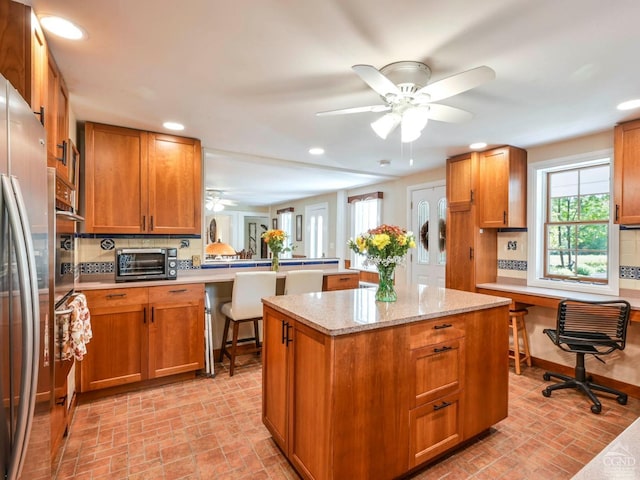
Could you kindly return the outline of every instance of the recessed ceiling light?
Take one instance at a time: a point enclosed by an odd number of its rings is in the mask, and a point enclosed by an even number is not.
[[[617,105],[617,109],[622,110],[629,110],[634,109],[640,107],[640,99],[635,99],[627,101],[621,103]]]
[[[383,168],[389,165],[390,165],[391,161],[387,159],[381,159],[379,162],[379,166]]]
[[[323,148],[319,147],[313,147],[309,149],[309,153],[313,155],[321,155],[325,153],[325,151]]]
[[[485,148],[487,145],[487,143],[483,142],[477,142],[469,145],[469,149],[470,148],[475,150]]]
[[[84,38],[86,35],[82,29],[70,21],[60,17],[54,16],[45,16],[40,18],[40,22],[43,28],[52,33],[63,38],[74,40],[78,40]]]
[[[172,130],[179,131],[184,130],[185,126],[181,124],[176,122],[169,122],[169,121],[163,123],[163,127],[167,129]]]

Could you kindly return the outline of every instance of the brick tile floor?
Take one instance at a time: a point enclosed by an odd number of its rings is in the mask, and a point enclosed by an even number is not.
[[[78,406],[60,462],[56,478],[80,480],[207,479],[223,480],[298,479],[297,475],[272,441],[261,420],[261,365],[256,357],[245,357],[244,363],[231,378],[223,365],[216,364],[217,374],[213,379],[204,377],[138,392],[117,395]],[[593,415],[588,400],[577,392],[568,390],[554,392],[551,398],[542,397],[541,391],[547,383],[542,380],[542,369],[525,367],[521,376],[510,373],[509,417],[493,427],[490,434],[410,477],[422,480],[448,479],[508,480],[541,479],[570,479],[573,475],[640,415],[640,400],[630,398],[627,406],[621,406],[613,399],[604,399],[602,414]]]

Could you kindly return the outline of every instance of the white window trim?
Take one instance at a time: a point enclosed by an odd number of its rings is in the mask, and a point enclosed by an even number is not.
[[[363,265],[365,257],[356,253],[351,250],[351,262],[352,268],[367,271],[377,271],[376,267],[371,265],[367,266]],[[376,225],[370,228],[373,228],[382,224],[382,198],[374,198],[377,205],[376,218]],[[351,224],[350,228],[354,239],[359,235],[366,232],[356,231],[355,218],[354,214],[355,212],[355,202],[351,209]]]
[[[587,293],[618,296],[619,292],[619,226],[613,223],[615,203],[611,200],[611,206],[609,226],[608,259],[608,284],[604,285],[555,280],[541,278],[543,270],[544,254],[544,230],[543,226],[545,213],[543,208],[546,203],[538,200],[546,197],[546,184],[544,172],[555,169],[561,169],[569,165],[587,166],[605,158],[609,158],[611,171],[610,180],[610,192],[613,200],[613,170],[614,166],[613,149],[606,149],[589,153],[569,156],[530,164],[528,168],[528,223],[529,228],[528,245],[527,286],[531,286]]]

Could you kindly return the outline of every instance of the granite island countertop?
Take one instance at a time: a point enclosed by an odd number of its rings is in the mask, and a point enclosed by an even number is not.
[[[509,305],[512,301],[507,298],[423,285],[409,285],[405,287],[396,287],[398,298],[397,302],[375,302],[375,288],[361,288],[357,289],[281,296],[274,296],[263,298],[263,304],[292,317],[301,323],[327,335],[336,336],[415,322],[501,306]]]

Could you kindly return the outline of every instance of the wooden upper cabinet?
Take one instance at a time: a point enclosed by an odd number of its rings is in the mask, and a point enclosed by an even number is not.
[[[155,133],[148,133],[148,175],[149,233],[166,234],[200,234],[201,230],[202,178],[201,146],[199,140]]]
[[[84,160],[85,200],[84,204],[85,230],[91,233],[140,233],[144,232],[147,207],[146,198],[143,194],[143,185],[146,185],[147,133],[137,130],[86,122],[84,129]]]
[[[447,205],[452,211],[469,210],[474,200],[475,192],[474,177],[477,160],[477,153],[469,153],[447,159],[446,174]]]
[[[0,0],[0,72],[27,101],[31,102],[31,39],[30,14],[31,10],[27,5],[9,0]]]
[[[640,224],[640,189],[637,188],[640,181],[640,120],[635,120],[617,125],[614,130],[614,191],[615,213],[614,222],[620,224]]]
[[[526,228],[526,206],[527,158],[526,151],[513,147],[507,146],[480,153],[478,165],[478,227],[483,228]]]
[[[201,234],[201,176],[202,162],[200,144],[198,140],[146,132],[126,128],[87,122],[84,127],[85,231],[90,233],[151,234]]]
[[[47,61],[48,55],[47,46],[43,32],[32,11],[31,14],[31,84],[31,99],[30,104],[34,112],[39,112],[46,106],[47,84]]]

